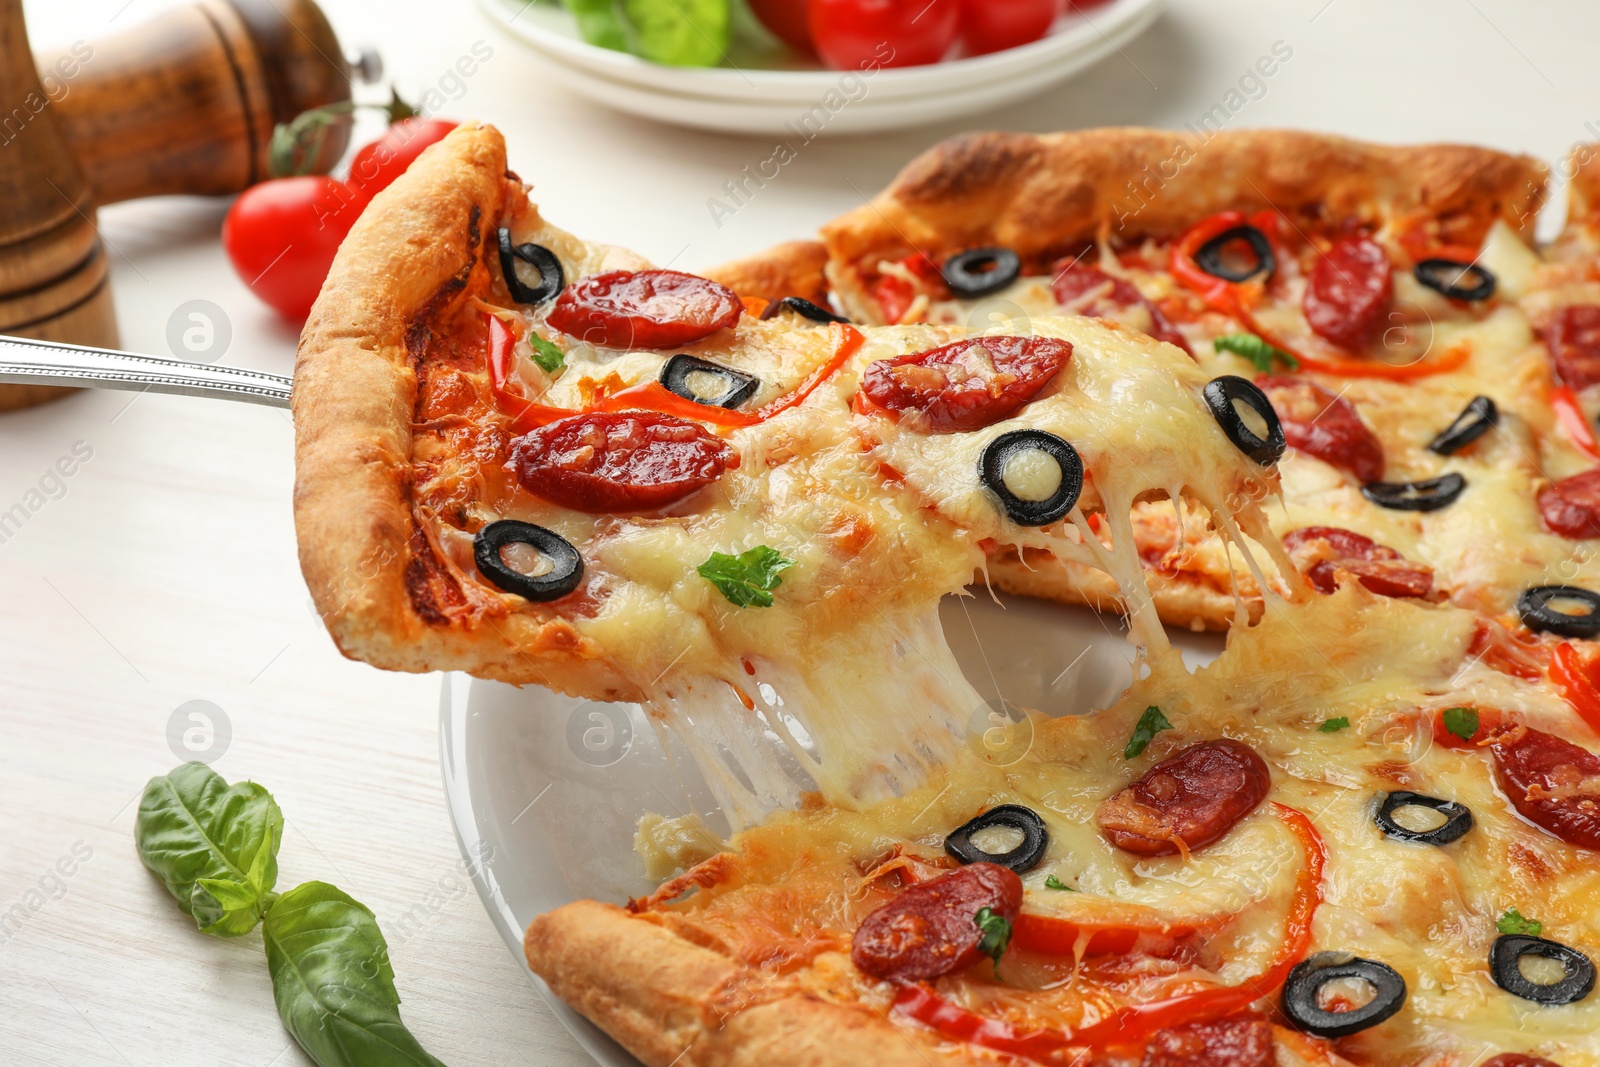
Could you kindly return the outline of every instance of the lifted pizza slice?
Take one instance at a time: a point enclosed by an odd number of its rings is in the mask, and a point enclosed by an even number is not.
[[[839,804],[907,792],[949,761],[981,700],[961,676],[937,625],[938,599],[964,589],[997,549],[1036,550],[1112,574],[1135,609],[1134,636],[1153,660],[1174,656],[1145,591],[1129,520],[1138,501],[1180,498],[1246,555],[1286,564],[1260,506],[1273,492],[1283,437],[1263,393],[1239,376],[1208,376],[1186,356],[1122,326],[1081,318],[1039,318],[1026,333],[935,325],[856,327],[803,300],[747,305],[726,287],[560,231],[543,217],[507,167],[499,133],[469,125],[429,152],[366,212],[344,246],[302,338],[296,379],[297,517],[304,570],[330,631],[346,654],[393,670],[454,670],[601,699],[641,701],[687,745],[736,824],[816,790]]]

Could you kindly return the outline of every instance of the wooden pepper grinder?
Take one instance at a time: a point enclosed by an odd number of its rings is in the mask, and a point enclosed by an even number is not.
[[[33,56],[29,49],[20,0],[0,0],[0,166],[0,332],[115,348],[118,336],[107,278],[107,258],[96,228],[95,205],[160,194],[232,194],[265,178],[272,127],[310,108],[349,99],[351,69],[330,26],[312,0],[210,0],[171,11],[115,37]],[[48,387],[0,385],[0,411],[38,403],[69,392]],[[315,169],[326,171],[343,155],[349,127],[332,127]]]
[[[108,281],[108,266],[96,225],[94,206],[87,183],[58,128],[29,51],[20,0],[0,0],[0,100],[8,109],[0,118],[0,301],[0,333],[115,347],[118,337]],[[30,405],[58,396],[64,391],[30,384],[0,386],[0,411]]]
[[[120,35],[35,57],[42,76],[58,75],[64,88],[57,111],[58,124],[100,205],[160,194],[229,195],[267,178],[267,153],[273,127],[313,108],[351,98],[351,69],[326,18],[312,0],[205,0],[195,6],[173,10]],[[348,123],[332,127],[315,170],[326,173],[343,155],[348,141]]]

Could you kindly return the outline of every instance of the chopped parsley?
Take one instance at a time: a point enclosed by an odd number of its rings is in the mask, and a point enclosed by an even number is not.
[[[1293,370],[1299,369],[1299,360],[1291,354],[1275,347],[1256,335],[1242,332],[1219,336],[1213,342],[1215,351],[1229,351],[1242,356],[1254,364],[1261,373],[1272,372],[1274,360]]]
[[[772,607],[775,600],[771,592],[781,584],[781,571],[794,565],[794,561],[785,558],[773,548],[762,545],[735,556],[715,551],[696,571],[717,587],[728,601],[739,607]]]
[[[1125,760],[1132,760],[1144,752],[1150,742],[1158,732],[1173,729],[1173,725],[1168,721],[1158,706],[1153,705],[1148,707],[1138,721],[1124,750]]]
[[[1506,911],[1496,924],[1498,932],[1504,935],[1520,935],[1539,936],[1544,928],[1541,922],[1522,916],[1518,910],[1513,908]]]
[[[1463,707],[1456,707],[1444,710],[1442,717],[1443,723],[1447,731],[1465,741],[1470,742],[1479,730],[1480,722],[1479,714],[1475,708]]]
[[[1323,721],[1318,728],[1320,732],[1327,733],[1332,733],[1337,732],[1350,726],[1350,721],[1348,717],[1329,718]]]
[[[532,361],[547,373],[554,373],[565,365],[565,352],[559,347],[531,332],[526,340],[532,349]]]
[[[990,957],[994,964],[998,976],[998,965],[1009,945],[1012,935],[1012,924],[1007,918],[994,913],[988,906],[979,909],[974,917],[974,922],[981,934],[978,944],[979,951]]]
[[[1052,890],[1076,892],[1075,888],[1064,883],[1053,874],[1048,876],[1045,881],[1045,887]]]

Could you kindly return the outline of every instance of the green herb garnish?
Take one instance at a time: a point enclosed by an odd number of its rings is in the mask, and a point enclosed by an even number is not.
[[[1476,709],[1467,707],[1456,707],[1444,710],[1442,717],[1445,728],[1452,734],[1469,743],[1479,730],[1480,718]]]
[[[1053,890],[1077,892],[1074,887],[1065,884],[1052,874],[1048,876],[1045,881],[1046,888]]]
[[[989,907],[983,907],[977,911],[973,921],[981,933],[978,950],[992,959],[998,977],[998,965],[1010,942],[1012,935],[1012,924],[1007,918],[994,913]]]
[[[1346,717],[1330,718],[1322,722],[1318,728],[1320,732],[1327,733],[1333,733],[1346,728],[1350,727],[1350,720]]]
[[[1256,335],[1247,333],[1235,333],[1221,336],[1212,341],[1215,351],[1229,351],[1242,356],[1254,364],[1261,373],[1271,373],[1274,360],[1281,363],[1291,370],[1299,369],[1299,361],[1293,355],[1275,347]]]
[[[149,782],[141,799],[134,834],[139,857],[162,881],[203,932],[234,938],[261,925],[275,1002],[284,1026],[318,1067],[444,1067],[404,1026],[387,945],[371,911],[333,886],[310,881],[280,895],[273,892],[284,818],[275,801],[262,786],[248,782],[231,785],[202,763],[191,762]]]
[[[771,607],[775,601],[771,592],[781,584],[781,571],[794,565],[794,561],[785,558],[773,548],[762,545],[735,556],[714,551],[708,560],[697,568],[697,572],[716,586],[728,601],[739,607]]]
[[[283,815],[269,793],[259,785],[245,781],[231,786],[204,763],[189,762],[147,784],[139,805],[134,832],[136,846],[143,863],[160,878],[184,912],[192,917],[200,931],[226,937],[242,936],[255,928],[270,902],[277,875],[277,856],[284,824]]]
[[[1508,909],[1496,923],[1498,932],[1504,935],[1521,935],[1538,936],[1542,933],[1543,927],[1542,923],[1522,916],[1517,909]]]
[[[559,347],[535,334],[530,333],[527,339],[532,351],[532,361],[547,373],[554,373],[565,365],[565,352]]]
[[[1147,708],[1138,721],[1124,750],[1125,760],[1132,760],[1144,752],[1150,742],[1158,732],[1173,729],[1173,725],[1167,720],[1158,706],[1151,705]]]

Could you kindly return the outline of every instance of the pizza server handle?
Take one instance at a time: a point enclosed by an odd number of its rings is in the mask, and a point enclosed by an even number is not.
[[[237,367],[179,361],[86,346],[0,335],[0,383],[106,388],[236,400],[271,407],[290,408],[291,378]]]

